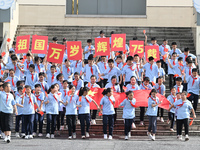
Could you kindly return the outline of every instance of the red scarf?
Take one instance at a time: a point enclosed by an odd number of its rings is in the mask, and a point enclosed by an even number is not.
[[[75,65],[75,68],[77,68],[78,60]]]
[[[141,64],[136,64],[137,70],[139,73],[139,67],[137,67]]]
[[[39,96],[41,95],[35,95],[38,101],[41,101],[41,99],[39,99]]]
[[[180,89],[178,85],[177,89],[179,93],[180,91]]]
[[[27,69],[29,69],[29,66],[30,62],[26,61],[27,65]]]
[[[93,75],[93,71],[92,66],[89,66],[91,71],[92,76]]]
[[[70,103],[71,103],[73,96],[71,94]]]
[[[32,77],[31,78],[33,82],[34,79],[34,74],[31,73]]]
[[[155,100],[156,105],[157,103],[156,99],[152,98],[154,97],[149,96],[154,102]]]
[[[192,87],[194,84],[196,79],[199,79],[197,78],[198,76],[195,78],[191,75],[192,79],[193,77]]]
[[[115,87],[114,83],[112,87],[115,93],[116,90]]]
[[[33,104],[33,102],[31,98],[31,94],[29,98],[27,95],[26,95],[29,99],[29,105],[31,103],[32,106]]]
[[[53,95],[53,96],[57,103],[58,103],[58,101],[55,95]]]
[[[107,69],[106,63],[104,63],[104,68]]]
[[[158,93],[161,94],[161,87],[160,85],[158,89],[156,89],[160,92]]]
[[[173,65],[175,65],[175,61],[173,59]]]
[[[151,63],[150,69],[152,70],[152,65]]]
[[[14,65],[14,69],[16,72],[16,65]]]
[[[6,105],[8,101],[8,98],[9,94],[5,94],[7,95],[6,100]]]
[[[173,97],[172,93],[171,96],[173,98],[174,102],[176,101],[177,97]]]
[[[89,103],[90,103],[88,99],[87,99],[85,95],[86,102],[87,101]]]
[[[40,74],[40,65],[38,65],[38,68]]]
[[[136,108],[137,106],[133,104],[131,100],[129,100],[130,103],[132,107]]]
[[[178,109],[183,106],[185,102],[182,101],[182,104],[176,105],[180,107],[176,109]]]
[[[112,105],[114,105],[113,101],[109,98],[111,97],[108,97],[109,100]]]
[[[128,68],[132,71],[136,70],[134,69],[136,68],[132,69],[133,65],[129,67]]]
[[[143,82],[142,85],[147,91],[148,87],[146,86],[144,86]]]
[[[132,85],[132,89],[135,89],[135,85]]]
[[[14,78],[13,76],[12,78],[12,83],[13,87],[15,87]]]
[[[53,83],[54,79],[54,74],[52,74],[52,78],[51,82]]]
[[[45,92],[45,88],[42,82],[41,83],[42,87]]]
[[[65,94],[64,97],[67,95],[66,89],[64,89]]]
[[[65,67],[67,68],[67,73],[71,72],[70,71],[69,67]]]
[[[189,75],[191,75],[191,69],[193,68],[189,68]]]
[[[186,62],[186,58],[189,56],[187,55],[185,55],[185,60]]]

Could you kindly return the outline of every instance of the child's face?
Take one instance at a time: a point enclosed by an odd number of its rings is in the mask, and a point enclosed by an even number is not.
[[[74,76],[75,80],[79,80],[79,75],[76,75]]]
[[[26,88],[26,93],[29,94],[31,93],[31,88]]]
[[[113,85],[117,83],[115,82],[117,82],[115,78],[111,80],[111,81]]]
[[[121,58],[117,58],[116,61],[117,63],[121,63],[122,61],[122,59]]]
[[[175,49],[177,48],[177,45],[172,45],[172,48]]]
[[[163,82],[163,79],[158,79],[158,83],[160,86]]]
[[[161,67],[161,63],[156,63],[159,69]]]
[[[101,36],[99,37],[104,37],[104,33],[103,33],[99,35]]]
[[[168,44],[168,41],[163,41],[163,44],[166,45]]]
[[[24,88],[25,85],[23,81],[20,85],[21,86]]]
[[[12,62],[14,65],[17,64],[17,60],[12,60]]]
[[[28,56],[26,57],[28,61],[31,61],[31,56]]]
[[[108,98],[109,97],[113,95],[113,90],[110,91],[112,92],[107,93]]]
[[[21,96],[23,94],[23,90],[19,90],[18,92]]]
[[[67,82],[64,82],[63,85],[64,88],[67,88],[68,84]]]
[[[70,65],[70,61],[66,61],[65,64],[68,68]]]
[[[93,77],[90,79],[92,84],[96,83],[96,79],[97,78]]]
[[[127,65],[131,66],[133,63],[133,61],[129,60],[127,61]]]
[[[88,60],[88,63],[90,66],[93,65],[93,60]]]
[[[134,95],[135,94],[131,93],[128,95],[129,100],[132,100]]]
[[[192,63],[189,63],[188,66],[191,67],[192,67]]]
[[[174,87],[171,91],[171,92],[173,95],[176,94],[176,89]]]
[[[134,59],[135,62],[139,62],[140,59],[139,56],[135,56]]]
[[[149,61],[150,64],[153,65],[154,61],[155,60],[153,60]]]
[[[42,75],[40,76],[39,77],[39,81],[43,81],[44,80],[44,76]]]
[[[55,87],[57,88],[55,88],[57,93],[59,89],[59,85],[57,83]]]
[[[64,80],[63,76],[60,76],[59,78],[59,82],[60,80],[61,82]]]
[[[156,94],[156,92],[152,92],[151,95],[152,97],[156,97],[157,92]]]
[[[52,90],[51,88],[51,93],[53,93],[53,94],[57,92],[57,87],[55,86]]]
[[[114,63],[108,63],[109,67],[112,68],[114,67]]]
[[[181,99],[181,94],[177,94],[177,99]]]
[[[183,64],[183,61],[181,60],[178,62],[181,64]]]
[[[38,94],[41,90],[41,87],[37,87],[36,89],[35,87],[35,90]]]
[[[40,64],[40,60],[39,60],[35,62],[38,66]]]
[[[176,83],[179,87],[182,83],[181,81],[176,81]]]
[[[175,60],[177,56],[176,54],[173,54],[172,59]]]
[[[192,74],[195,78],[198,74],[197,72],[192,72]]]
[[[182,93],[181,96],[182,99],[186,99],[186,97],[185,93]]]
[[[91,47],[91,43],[87,43],[89,47],[90,45]]]
[[[137,80],[133,77],[132,79],[131,77],[131,84],[134,85],[135,85],[136,81]]]
[[[189,54],[189,51],[185,52],[184,50],[184,54],[187,55]]]
[[[51,73],[55,73],[56,68],[55,70],[55,68],[51,68]]]
[[[157,40],[152,40],[151,42],[154,46],[157,42]]]
[[[29,70],[31,73],[35,71],[34,70],[32,67],[29,67]]]
[[[73,95],[75,92],[75,87],[73,87],[71,89]]]
[[[9,73],[11,77],[14,77],[14,71],[10,71]]]
[[[103,57],[101,58],[104,63],[106,61],[106,57]]]
[[[149,81],[144,81],[144,85],[148,85],[149,83]]]
[[[3,91],[3,86],[0,86],[0,91]]]

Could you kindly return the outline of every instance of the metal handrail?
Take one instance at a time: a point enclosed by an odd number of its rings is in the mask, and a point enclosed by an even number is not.
[[[80,1],[76,0],[76,13],[78,16],[78,10],[79,2]],[[74,0],[72,0],[72,14],[74,14],[74,8],[75,10],[74,6],[74,2],[75,4]]]

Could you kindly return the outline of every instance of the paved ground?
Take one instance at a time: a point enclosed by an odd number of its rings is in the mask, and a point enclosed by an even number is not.
[[[131,140],[126,141],[122,139],[104,140],[99,138],[93,139],[87,139],[83,140],[79,139],[73,140],[68,140],[64,138],[48,139],[41,139],[37,138],[29,140],[12,138],[12,140],[10,144],[4,143],[1,139],[0,144],[0,149],[3,150],[24,150],[22,149],[31,150],[31,149],[38,150],[55,150],[53,149],[60,150],[68,149],[73,150],[130,150],[136,149],[139,150],[199,150],[200,148],[200,137],[190,137],[190,140],[186,142],[184,141],[179,141],[174,137],[168,137],[164,136],[156,137],[156,141],[151,141],[146,137],[142,136],[140,137],[134,137],[133,136]]]

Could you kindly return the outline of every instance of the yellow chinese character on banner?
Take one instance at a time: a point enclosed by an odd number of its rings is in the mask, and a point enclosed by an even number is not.
[[[157,52],[157,50],[155,49],[149,49],[147,53],[148,58],[152,56],[153,58],[157,58],[157,54],[156,56]]]
[[[107,49],[107,42],[101,42],[97,43],[97,52],[101,52],[101,51],[105,52]]]
[[[71,46],[70,57],[77,55],[79,51],[79,46],[77,45],[78,46],[75,45],[73,46]]]
[[[53,48],[52,47],[53,53],[48,57],[50,58],[54,56],[54,55],[58,55],[53,58],[55,59],[59,59],[60,55],[60,53],[62,50],[63,49]]]
[[[45,40],[36,39],[35,42],[34,49],[37,50],[44,50],[45,44]]]
[[[116,38],[112,41],[114,42],[113,48],[116,47],[118,48],[123,47],[123,38],[119,37],[119,38],[114,37]]]
[[[22,50],[27,49],[27,39],[22,39],[24,40],[20,39],[18,43],[19,43],[17,47],[18,47],[18,50]]]

